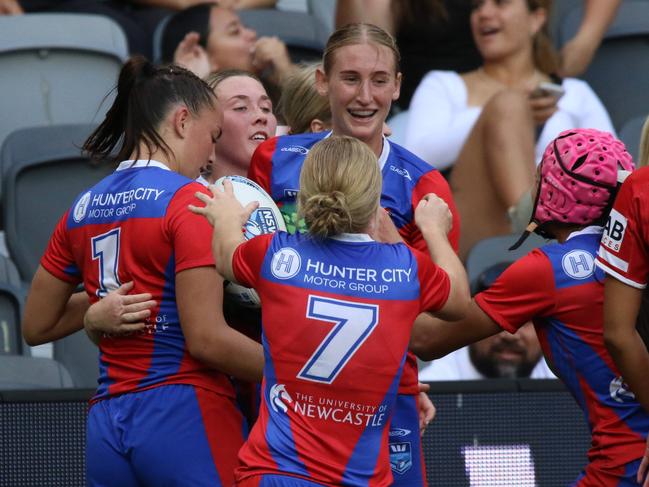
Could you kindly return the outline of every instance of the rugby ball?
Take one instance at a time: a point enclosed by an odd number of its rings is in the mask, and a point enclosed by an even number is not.
[[[223,190],[223,183],[227,178],[232,184],[235,198],[244,206],[256,200],[259,204],[258,208],[253,212],[243,228],[244,238],[248,240],[260,235],[272,233],[278,230],[286,231],[286,226],[282,214],[270,196],[258,184],[245,177],[236,175],[222,177],[214,183],[218,190]],[[238,303],[244,306],[254,308],[260,307],[260,300],[258,294],[252,289],[228,281],[224,288],[227,295]]]

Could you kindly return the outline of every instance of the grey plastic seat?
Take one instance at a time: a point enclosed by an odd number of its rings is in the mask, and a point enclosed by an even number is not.
[[[0,143],[11,132],[19,128],[41,125],[100,122],[112,101],[112,95],[104,100],[116,84],[119,71],[128,54],[126,37],[119,25],[107,17],[85,14],[35,13],[16,16],[0,16],[0,92],[2,96],[2,116],[0,120]]]
[[[586,73],[582,76],[591,86],[605,105],[617,130],[621,129],[623,123],[637,116],[646,115],[649,104],[649,38],[649,3],[645,0],[626,0],[621,4],[616,18],[605,35],[604,39]],[[581,8],[573,8],[563,19],[559,33],[561,43],[571,38],[577,30],[582,14]]]
[[[168,15],[158,22],[153,34],[152,46],[153,50],[153,62],[158,63],[162,63],[162,41],[163,35],[167,25],[172,17],[172,15]]]
[[[531,234],[519,248],[510,252],[508,248],[517,241],[520,236],[519,234],[513,234],[511,235],[500,236],[483,239],[473,246],[469,252],[465,265],[469,282],[472,292],[476,290],[477,280],[482,273],[494,266],[504,263],[511,263],[522,257],[535,248],[545,245],[547,241],[541,237],[535,234]]]
[[[624,123],[619,132],[619,137],[625,144],[628,151],[632,156],[635,163],[638,164],[639,150],[642,129],[648,117],[647,115],[640,115],[629,120]],[[647,110],[649,110],[649,106],[646,106]]]
[[[94,129],[94,125],[65,125],[22,129],[12,133],[5,142],[0,153],[3,210],[7,247],[22,279],[27,281],[31,280],[56,224],[81,191],[93,185],[113,170],[112,165],[94,163],[82,155],[80,148],[86,138]]]
[[[323,44],[326,44],[327,39],[331,33],[335,30],[335,20],[336,0],[307,0],[307,9],[309,13],[315,17],[320,24],[324,27],[324,31],[318,33]]]
[[[55,360],[46,358],[12,355],[0,355],[0,390],[35,389],[68,388],[74,387],[70,374],[64,366]]]
[[[84,330],[78,332],[56,341],[53,344],[53,357],[67,369],[76,388],[96,388],[99,371],[98,349],[90,340],[87,336]]]
[[[18,355],[26,353],[21,334],[20,324],[25,296],[24,288],[15,265],[9,258],[0,255],[0,355],[7,354],[16,354]]]
[[[307,13],[294,11],[283,11],[272,9],[246,9],[238,12],[242,22],[245,26],[254,29],[259,37],[264,36],[276,36],[286,44],[293,62],[308,61],[316,61],[321,59],[324,46],[329,30],[315,17]]]

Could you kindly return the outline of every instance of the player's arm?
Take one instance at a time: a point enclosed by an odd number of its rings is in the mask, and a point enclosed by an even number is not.
[[[419,202],[428,194],[433,193],[444,201],[449,208],[452,219],[451,229],[448,232],[448,240],[455,251],[458,252],[459,248],[460,226],[459,212],[456,207],[450,187],[448,183],[438,170],[431,170],[420,178],[413,191],[412,198],[413,209],[416,209]],[[418,248],[416,244],[409,242],[412,245]]]
[[[176,297],[180,321],[189,353],[196,359],[218,370],[241,379],[256,382],[261,381],[264,360],[262,348],[260,344],[231,328],[226,322],[222,314],[223,296],[223,282],[213,267],[198,267],[181,271],[176,276]]]
[[[470,299],[469,286],[464,268],[451,245],[447,236],[452,224],[452,217],[448,205],[440,198],[434,194],[428,194],[421,199],[415,210],[415,221],[426,243],[433,262],[447,273],[450,283],[450,291],[445,304],[435,314],[438,318],[453,320],[462,318],[466,312]]]
[[[497,333],[503,330],[514,333],[523,325],[534,318],[551,314],[555,305],[555,285],[551,264],[545,254],[536,250],[514,263],[499,276],[489,289],[479,294],[471,301],[466,315],[460,321],[445,321],[421,314],[415,322],[412,333],[410,346],[412,351],[422,360],[431,360],[439,358],[459,348]]]
[[[645,410],[649,412],[649,376],[647,372],[649,368],[649,353],[636,328],[636,322],[642,298],[642,290],[628,285],[609,275],[605,280],[604,325],[604,337],[606,346],[627,383]]]
[[[428,361],[440,358],[453,351],[472,343],[501,332],[502,328],[493,320],[472,300],[468,306],[468,310],[464,318],[458,321],[446,321],[427,313],[420,314],[414,323],[409,348],[420,360]]]
[[[28,345],[33,346],[53,341],[69,335],[83,328],[83,316],[89,305],[86,293],[82,292],[73,294],[76,284],[59,279],[39,265],[31,284],[25,307],[21,324],[23,337]]]
[[[245,208],[235,199],[232,184],[229,180],[224,180],[224,191],[220,191],[213,185],[209,187],[212,197],[200,192],[194,195],[205,204],[204,208],[192,205],[188,206],[192,212],[205,216],[213,227],[212,249],[218,272],[227,280],[236,282],[232,267],[232,258],[237,247],[245,241],[242,231],[243,227],[253,211],[258,207],[258,202],[251,202]]]
[[[123,335],[143,330],[146,325],[145,320],[151,315],[151,311],[156,305],[150,293],[128,294],[134,288],[134,283],[130,281],[121,285],[118,289],[110,292],[103,298],[91,305],[87,310],[83,318],[83,323],[86,333],[93,343],[98,345],[102,335],[106,334],[113,335]]]

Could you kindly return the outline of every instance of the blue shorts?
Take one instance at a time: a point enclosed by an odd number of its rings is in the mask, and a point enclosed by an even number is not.
[[[303,478],[286,475],[276,474],[264,474],[247,477],[236,483],[237,487],[322,487],[323,484],[316,483]]]
[[[418,395],[398,394],[395,402],[394,411],[390,424],[389,438],[390,460],[394,481],[393,485],[413,487],[426,485],[425,466],[423,459],[419,421],[419,414],[417,405]]]
[[[618,472],[613,471],[610,467],[606,468],[599,467],[596,463],[590,463],[570,487],[638,487],[642,485],[636,482],[636,476],[640,465],[641,459],[628,463],[620,467]]]
[[[233,400],[226,396],[189,385],[165,385],[139,392],[129,393],[99,401],[91,407],[88,415],[86,441],[87,485],[125,487],[148,486],[231,486],[234,481],[233,472],[237,464],[237,455],[246,434],[242,417]]]

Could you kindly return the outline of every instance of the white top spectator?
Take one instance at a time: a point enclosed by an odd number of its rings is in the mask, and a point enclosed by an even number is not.
[[[466,85],[458,73],[450,71],[431,71],[424,78],[415,92],[409,110],[409,117],[405,143],[405,147],[439,169],[444,169],[453,165],[481,112],[482,106],[468,106]],[[562,131],[571,128],[595,128],[615,134],[609,115],[598,97],[584,81],[572,78],[566,78],[561,86],[565,89],[565,95],[558,101],[558,111],[547,120],[537,141],[535,159],[538,165],[546,145]]]

